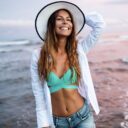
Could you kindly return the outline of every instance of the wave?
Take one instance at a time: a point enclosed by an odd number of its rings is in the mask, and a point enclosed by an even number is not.
[[[6,41],[0,42],[0,46],[4,46],[15,45],[20,45],[29,44],[30,42],[30,40],[20,40],[16,41]]]

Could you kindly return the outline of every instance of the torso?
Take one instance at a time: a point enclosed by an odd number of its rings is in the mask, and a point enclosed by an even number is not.
[[[84,100],[80,94],[79,94],[77,89],[62,89],[58,91],[57,92],[51,93],[51,99],[52,103],[53,115],[60,116],[62,117],[63,116],[65,117],[70,115],[76,112],[83,106],[84,102]],[[67,58],[67,54],[63,54],[65,55],[55,55],[55,65],[56,63],[55,67],[57,67],[52,69],[52,70],[58,77],[62,77],[64,73],[65,72],[67,71],[69,67],[69,63],[66,62]]]
[[[77,90],[78,89],[72,90],[62,89],[56,92],[57,93],[53,93],[51,94],[52,104],[53,114],[57,116],[65,117],[71,115],[76,112],[83,106],[84,102],[84,100],[80,95]]]

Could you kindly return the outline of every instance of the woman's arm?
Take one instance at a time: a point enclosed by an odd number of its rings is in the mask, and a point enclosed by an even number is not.
[[[35,50],[32,55],[31,62],[30,71],[31,69],[31,74],[32,90],[33,91],[35,98],[36,106],[37,122],[38,128],[47,127],[49,126],[48,116],[46,103],[44,93],[43,82],[42,83],[39,79],[37,67],[38,67],[37,64],[39,57],[39,51]]]
[[[92,29],[88,36],[81,41],[82,46],[85,52],[87,53],[96,43],[96,42],[100,36],[102,32],[104,27],[105,27],[105,23],[103,18],[100,14],[96,12],[91,12],[93,13],[90,13],[85,16],[86,20],[86,24],[92,28]]]

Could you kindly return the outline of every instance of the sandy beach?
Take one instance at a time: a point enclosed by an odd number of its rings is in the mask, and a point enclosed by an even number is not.
[[[97,127],[98,128],[128,128],[128,85],[128,58],[128,41],[118,41],[120,42],[98,45],[91,51],[90,52],[88,56],[92,74],[94,81],[94,83],[96,90],[99,102],[101,109],[101,111],[98,117],[96,117]]]

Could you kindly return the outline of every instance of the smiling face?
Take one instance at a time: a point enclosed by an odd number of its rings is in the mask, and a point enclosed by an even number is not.
[[[49,46],[54,48],[56,51],[58,48],[58,44],[59,40],[63,38],[65,41],[65,38],[67,42],[66,47],[67,49],[71,49],[73,42],[77,41],[76,40],[75,24],[74,21],[72,14],[68,10],[64,9],[59,9],[52,13],[52,14],[49,18],[47,24],[47,29],[45,37],[45,42],[49,42],[48,43]]]
[[[60,10],[57,14],[55,20],[55,31],[58,37],[67,37],[71,35],[73,27],[72,19],[68,12],[65,10]]]

